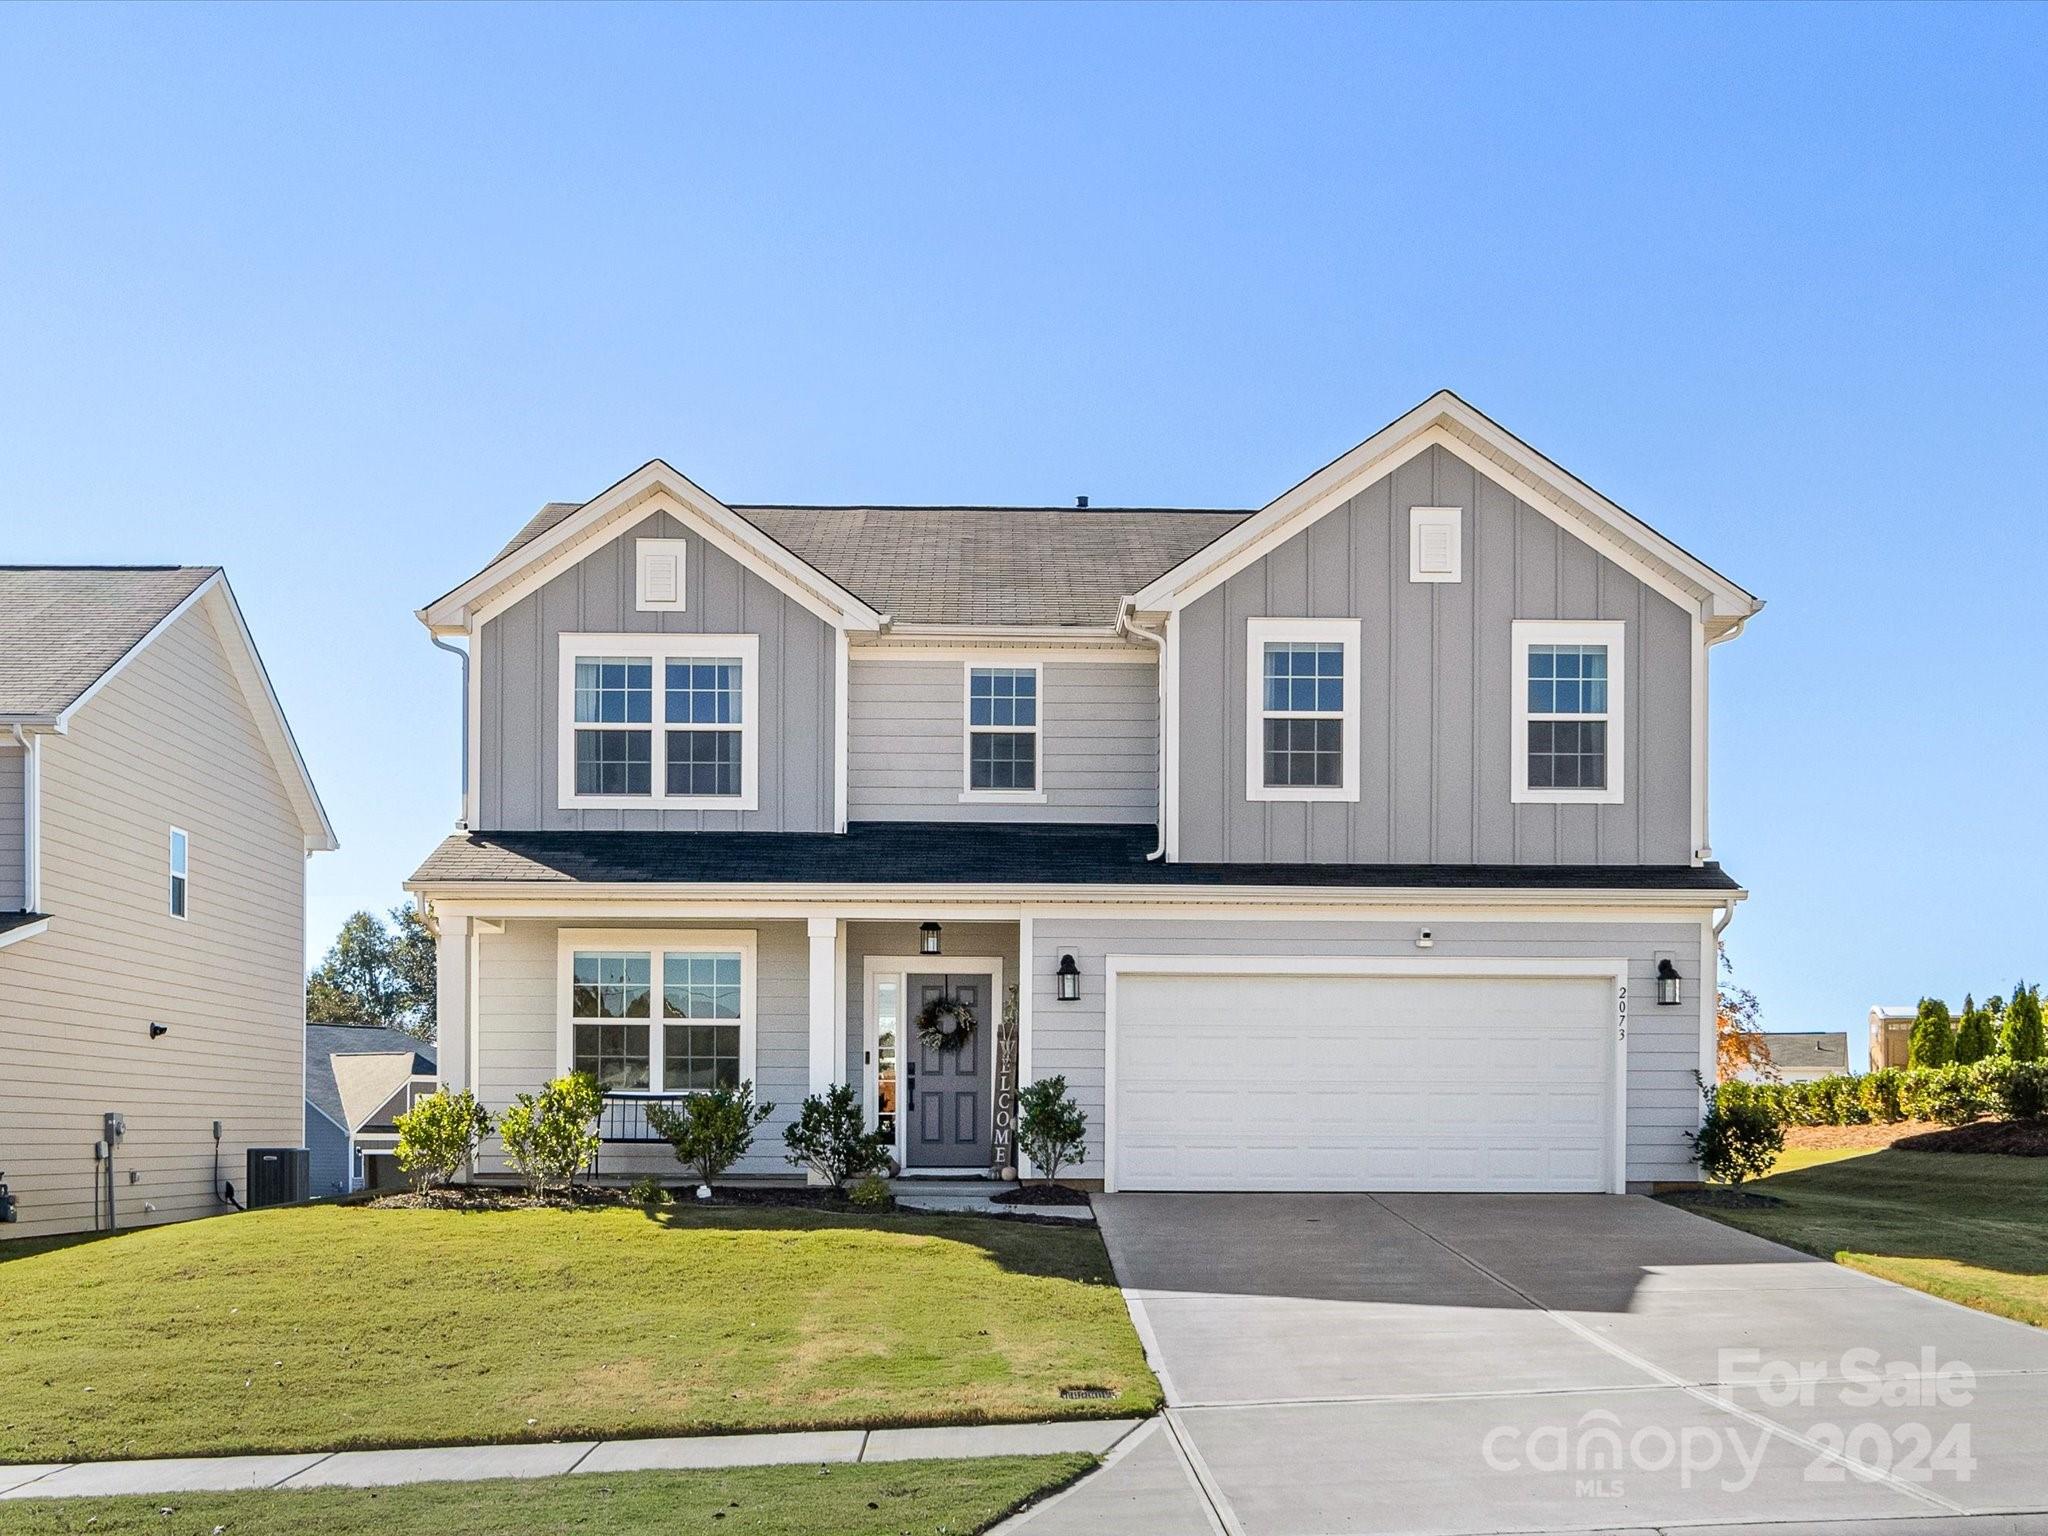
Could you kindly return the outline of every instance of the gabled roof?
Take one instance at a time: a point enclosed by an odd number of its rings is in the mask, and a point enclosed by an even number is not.
[[[309,851],[336,848],[334,832],[222,568],[216,567],[0,566],[0,723],[65,732],[72,717],[152,643],[193,609],[203,609],[212,623],[256,727],[296,813]]]
[[[437,1048],[394,1029],[372,1026],[312,1024],[306,1025],[305,1099],[331,1120],[352,1133],[412,1075],[431,1076],[437,1072]],[[336,1071],[336,1058],[351,1058],[366,1057],[378,1064],[371,1069],[372,1081],[344,1066],[341,1074],[348,1076],[355,1091],[345,1092]],[[386,1078],[395,1078],[391,1086],[366,1103],[360,1102]],[[359,1117],[351,1118],[351,1104],[362,1111]]]
[[[1781,1068],[1846,1072],[1848,1056],[1846,1031],[1827,1032],[1763,1032],[1762,1038],[1773,1066]]]
[[[156,566],[98,567],[0,566],[0,719],[54,719],[75,702],[219,571],[216,567]]]
[[[1511,434],[1449,390],[1441,390],[1290,490],[1207,546],[1154,579],[1132,597],[1132,607],[1144,613],[1181,608],[1295,535],[1413,456],[1437,445],[1449,450],[1685,607],[1701,612],[1712,635],[1732,632],[1764,606],[1757,598]]]

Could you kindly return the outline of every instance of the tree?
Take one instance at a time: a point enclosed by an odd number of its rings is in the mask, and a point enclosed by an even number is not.
[[[1036,1081],[1023,1089],[1018,1096],[1019,1113],[1018,1144],[1046,1180],[1056,1182],[1062,1165],[1080,1160],[1084,1153],[1088,1118],[1070,1095],[1063,1074]]]
[[[1909,1067],[1943,1067],[1953,1062],[1955,1043],[1950,1011],[1945,1002],[1937,999],[1922,998],[1909,1038]]]
[[[1766,1080],[1776,1081],[1779,1073],[1770,1057],[1760,1020],[1760,1004],[1752,991],[1728,984],[1725,979],[1718,992],[1716,1021],[1717,1041],[1717,1079],[1725,1082],[1737,1077],[1747,1070]],[[1732,972],[1732,965],[1724,951],[1719,958],[1719,967],[1725,977]]]
[[[736,1089],[715,1089],[690,1095],[679,1112],[656,1102],[646,1108],[647,1123],[671,1145],[679,1162],[696,1173],[700,1185],[708,1186],[745,1156],[753,1144],[755,1130],[773,1114],[773,1103],[754,1103],[752,1082],[741,1082]]]
[[[2006,1008],[2001,1044],[2003,1054],[2015,1061],[2039,1061],[2048,1053],[2048,1041],[2044,1041],[2044,1023],[2038,985],[2030,987],[2023,984],[2015,984],[2013,996]]]
[[[434,1039],[436,989],[435,942],[417,908],[403,904],[390,910],[390,928],[370,911],[358,911],[345,920],[333,946],[308,979],[306,1001],[307,1022],[381,1026],[398,1029],[425,1041]]]
[[[401,1169],[410,1176],[417,1192],[424,1192],[430,1185],[448,1182],[466,1167],[483,1137],[489,1134],[493,1122],[471,1092],[451,1093],[444,1089],[416,1100],[412,1108],[394,1117],[398,1133],[396,1157]]]
[[[1964,1008],[1959,1021],[1954,1043],[1953,1058],[1956,1063],[1967,1065],[1992,1057],[1998,1049],[1998,1033],[1989,1009],[1977,1007],[1972,997],[1966,994]]]

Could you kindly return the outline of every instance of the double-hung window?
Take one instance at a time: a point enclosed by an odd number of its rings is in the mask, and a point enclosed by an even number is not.
[[[993,800],[1043,802],[1040,778],[1040,669],[1036,664],[1017,666],[978,666],[970,662],[966,668],[966,717],[964,801]]]
[[[758,637],[751,635],[606,635],[562,635],[560,656],[562,712],[559,766],[561,807],[756,809],[758,773]]]
[[[1357,800],[1359,796],[1359,640],[1362,628],[1359,620],[1249,619],[1246,664],[1247,688],[1246,765],[1247,797],[1253,800]]]
[[[734,1087],[753,1076],[754,935],[750,932],[651,932],[635,930],[564,930],[561,935],[562,1008],[558,1046],[558,1070],[589,1072],[607,1093],[680,1093]]]
[[[1515,695],[1513,799],[1519,803],[1620,803],[1623,799],[1623,666],[1624,624],[1620,621],[1517,621],[1512,625]]]

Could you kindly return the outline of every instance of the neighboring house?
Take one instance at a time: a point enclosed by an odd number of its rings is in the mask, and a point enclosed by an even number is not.
[[[375,1026],[307,1024],[305,1060],[305,1142],[310,1154],[310,1192],[316,1197],[354,1192],[359,1189],[395,1187],[404,1183],[394,1158],[398,1134],[395,1118],[423,1094],[438,1087],[435,1047],[397,1030]]]
[[[1772,1076],[1783,1082],[1805,1082],[1846,1073],[1848,1069],[1847,1033],[1837,1032],[1763,1032],[1761,1036],[1772,1072],[1767,1072],[1758,1066],[1747,1067],[1737,1075],[1747,1081],[1760,1081]]]
[[[749,1078],[777,1108],[740,1173],[787,1173],[781,1133],[805,1095],[849,1082],[912,1174],[1008,1168],[1013,1084],[1062,1073],[1090,1124],[1076,1178],[1120,1188],[1615,1190],[1697,1179],[1684,1136],[1701,1113],[1695,1073],[1714,1074],[1715,934],[1743,893],[1708,850],[1708,656],[1761,602],[1449,393],[1439,393],[1259,510],[725,505],[658,460],[583,504],[549,504],[481,570],[419,613],[434,637],[468,642],[463,824],[409,881],[438,931],[440,1070],[496,1108],[561,1071],[588,1068],[607,1086],[602,1172],[677,1171],[667,1148],[644,1140],[646,1100]],[[964,1003],[980,1026],[958,1051],[923,1046],[916,1021]],[[1017,988],[1015,1048],[996,1036]]]
[[[19,1202],[19,1223],[0,1228],[0,1239],[165,1221],[225,1211],[220,1182],[242,1183],[246,1147],[299,1145],[302,1128],[305,861],[335,839],[222,571],[189,567],[0,567],[0,1169]]]
[[[1871,1007],[1868,1017],[1869,1065],[1872,1070],[1887,1067],[1907,1067],[1910,1063],[1910,1033],[1918,1014],[1917,1007],[1888,1007],[1879,1005]]]

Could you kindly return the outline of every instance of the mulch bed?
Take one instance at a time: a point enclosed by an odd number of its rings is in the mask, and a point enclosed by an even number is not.
[[[2048,1157],[2048,1119],[2026,1120],[1981,1120],[1967,1124],[1908,1136],[1893,1143],[1894,1148],[1901,1151],[2000,1155],[2023,1157]]]
[[[1899,1123],[1813,1126],[1786,1126],[1784,1143],[1788,1149],[1884,1148],[1903,1138],[1943,1129],[1937,1121],[1904,1121]]]
[[[1703,1206],[1722,1209],[1762,1209],[1782,1206],[1785,1202],[1779,1198],[1718,1186],[1706,1186],[1701,1188],[1671,1191],[1660,1194],[1657,1198],[1675,1204],[1690,1206]]]
[[[995,1203],[1040,1206],[1090,1206],[1090,1197],[1087,1192],[1059,1184],[1030,1184],[1004,1190],[988,1197]]]

